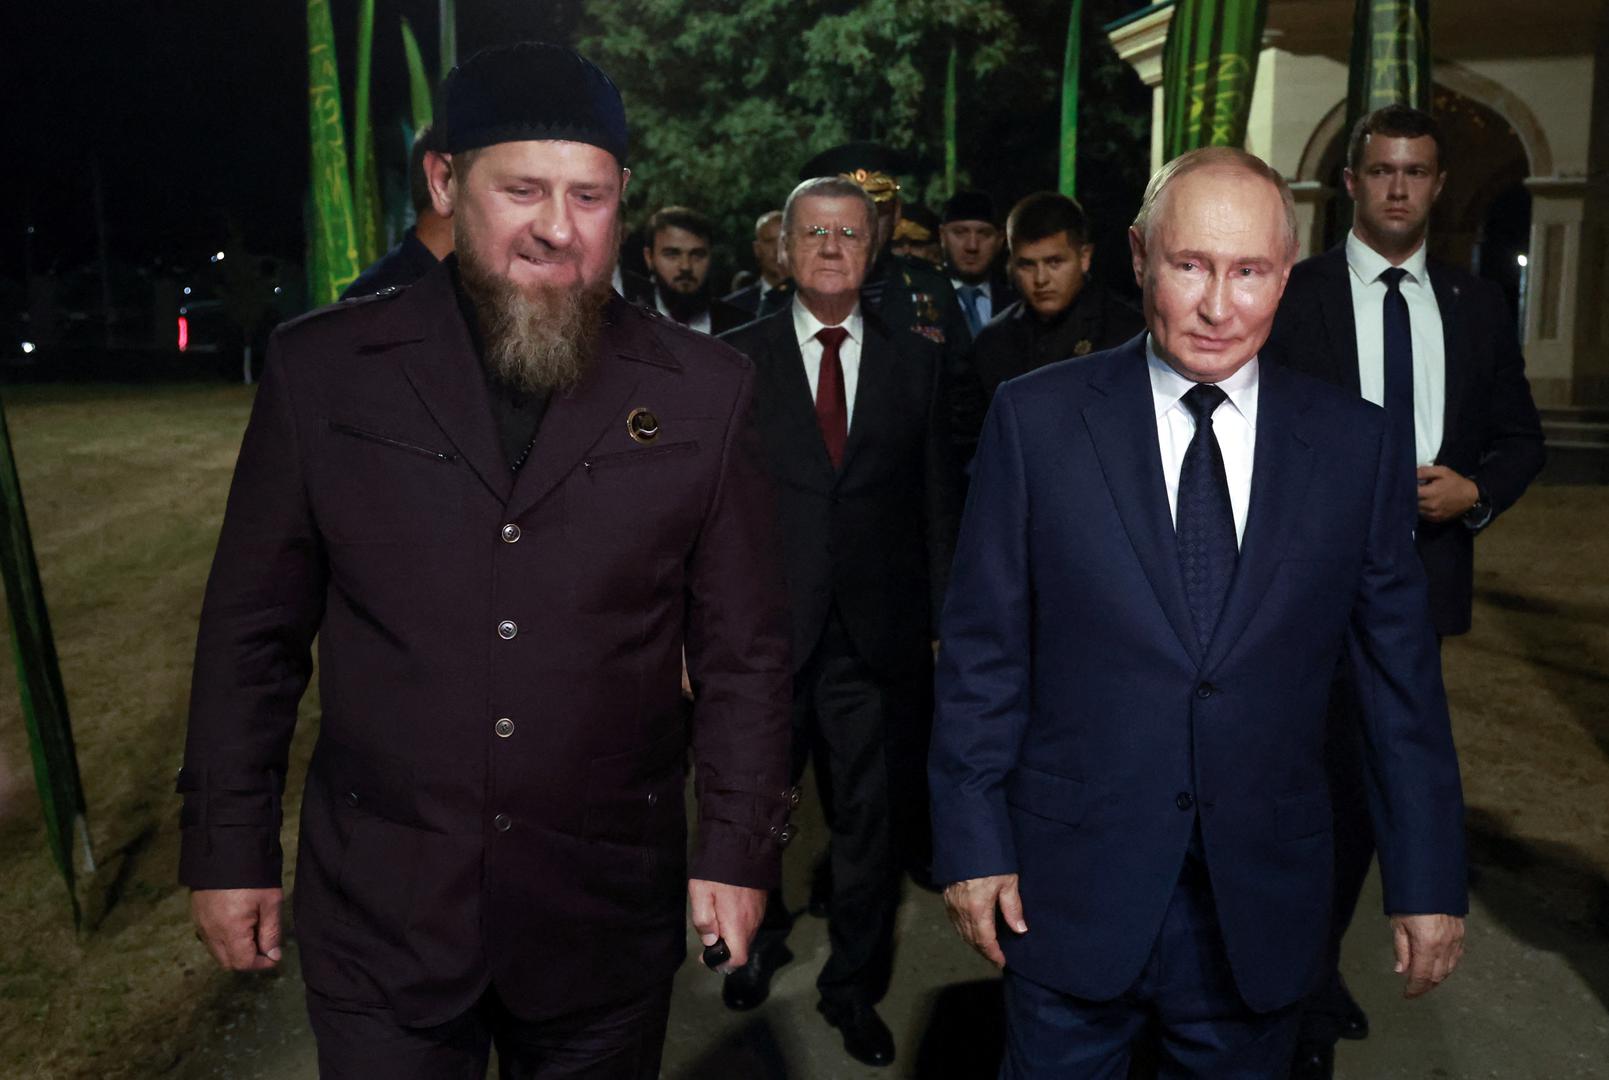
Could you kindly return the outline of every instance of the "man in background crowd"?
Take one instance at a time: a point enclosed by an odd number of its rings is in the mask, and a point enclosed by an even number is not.
[[[1007,219],[1006,238],[1010,250],[1009,266],[1021,298],[1005,308],[981,330],[973,346],[968,367],[980,383],[985,406],[1003,381],[1059,360],[1114,348],[1140,332],[1145,324],[1141,315],[1088,277],[1093,253],[1089,224],[1080,204],[1065,195],[1046,191],[1027,196],[1012,209]]]
[[[1474,538],[1521,496],[1546,459],[1540,420],[1530,392],[1512,314],[1495,284],[1426,257],[1430,214],[1446,178],[1443,137],[1433,116],[1395,104],[1362,117],[1351,135],[1344,181],[1354,204],[1354,225],[1343,243],[1294,267],[1267,348],[1269,358],[1358,394],[1386,408],[1401,454],[1398,476],[1417,495],[1416,548],[1428,579],[1431,621],[1438,638],[1466,633],[1471,628]],[[1375,848],[1366,801],[1358,687],[1343,666],[1332,690],[1328,763],[1333,800],[1336,876],[1324,980],[1306,1005],[1294,1073],[1299,1080],[1322,1080],[1331,1076],[1337,1038],[1366,1038],[1369,1021],[1343,982],[1338,966],[1340,946],[1355,909]]]
[[[654,288],[654,309],[679,324],[707,334],[719,334],[750,321],[749,313],[712,296],[710,276],[713,227],[706,216],[688,207],[670,206],[661,209],[651,216],[645,228],[644,262],[648,265]]]
[[[725,302],[744,311],[751,317],[756,316],[771,294],[786,284],[787,277],[780,264],[779,244],[782,214],[781,210],[772,210],[761,215],[755,222],[752,250],[758,269],[758,279],[751,284],[736,290],[723,298]]]
[[[341,294],[341,299],[377,294],[384,289],[409,285],[423,276],[454,250],[452,223],[435,211],[425,170],[425,154],[439,148],[433,128],[427,125],[418,132],[411,149],[409,165],[410,197],[415,214],[415,224],[405,231],[400,242],[362,272]]]
[[[896,228],[891,247],[893,255],[921,260],[939,268],[944,266],[944,256],[939,236],[939,218],[930,210],[917,202],[902,207],[901,219]]]
[[[1005,241],[996,219],[993,200],[984,192],[962,191],[951,197],[945,205],[939,233],[950,279],[973,339],[994,315],[1009,304],[1011,287],[997,261]]]

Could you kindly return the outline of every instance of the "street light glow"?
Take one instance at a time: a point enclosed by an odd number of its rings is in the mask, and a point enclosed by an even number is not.
[[[226,256],[224,251],[220,250],[210,257],[210,261],[214,263],[219,262],[224,260]]]
[[[1528,256],[1523,253],[1516,255],[1516,261],[1519,267],[1524,268],[1528,266]]]
[[[184,295],[189,296],[192,292],[192,288],[189,286],[185,286],[182,291]]]
[[[32,354],[35,350],[36,347],[34,343],[30,341],[23,341],[20,346],[23,354]]]

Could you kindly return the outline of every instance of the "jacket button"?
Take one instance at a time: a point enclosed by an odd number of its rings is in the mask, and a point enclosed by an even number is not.
[[[506,832],[510,830],[512,823],[510,816],[505,813],[499,813],[494,817],[493,822],[494,828],[500,832]]]
[[[647,798],[648,805],[652,807],[656,806],[658,801],[658,794],[655,792],[650,792]]]
[[[1204,682],[1197,687],[1196,692],[1197,697],[1204,700],[1212,697],[1217,690],[1212,684]]]
[[[503,542],[511,544],[517,542],[521,536],[521,531],[518,525],[511,523],[502,526],[500,533]]]
[[[791,808],[795,808],[799,806],[801,802],[801,792],[798,786],[789,789],[783,793],[786,800]]]
[[[796,833],[792,823],[783,826],[777,835],[777,842],[779,846],[786,847],[794,837]]]
[[[345,796],[345,801],[348,806],[354,808],[358,806],[360,802],[359,795],[354,791],[349,791]]]
[[[1177,796],[1175,801],[1178,808],[1182,811],[1187,811],[1193,808],[1195,801],[1189,793],[1185,792],[1181,792]]]
[[[513,734],[515,726],[512,720],[505,717],[497,720],[494,726],[494,730],[499,737],[508,738]]]
[[[500,637],[504,640],[511,640],[517,635],[518,631],[517,625],[513,621],[505,620],[498,624],[497,631]]]

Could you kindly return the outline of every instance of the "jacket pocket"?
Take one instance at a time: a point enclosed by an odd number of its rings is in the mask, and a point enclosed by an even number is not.
[[[583,834],[588,839],[632,845],[657,845],[680,838],[684,826],[683,801],[686,771],[686,734],[678,728],[646,746],[595,758],[588,764],[586,805]]]
[[[1328,793],[1323,789],[1284,796],[1277,796],[1274,801],[1275,832],[1278,839],[1282,841],[1301,839],[1329,831],[1332,827],[1332,815]]]
[[[444,463],[451,463],[457,461],[457,454],[433,449],[387,435],[367,430],[332,420],[329,420],[328,425],[331,431],[432,458]]]
[[[583,468],[589,472],[594,469],[646,462],[696,451],[699,447],[698,441],[685,441],[683,442],[645,448],[638,450],[621,451],[589,456],[583,460]]]
[[[1087,785],[1083,781],[1019,765],[1006,782],[1006,800],[1009,805],[1033,814],[1069,825],[1077,825],[1082,819],[1085,808]]]

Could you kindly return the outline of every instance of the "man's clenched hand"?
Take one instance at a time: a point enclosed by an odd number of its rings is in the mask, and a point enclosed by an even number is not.
[[[222,968],[237,971],[260,971],[276,968],[280,959],[282,889],[278,888],[194,890],[191,895],[192,915],[197,928],[197,936]]]

